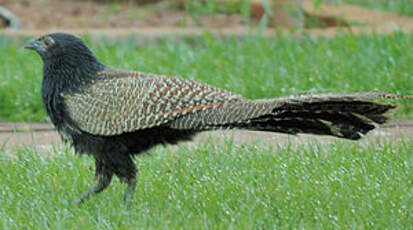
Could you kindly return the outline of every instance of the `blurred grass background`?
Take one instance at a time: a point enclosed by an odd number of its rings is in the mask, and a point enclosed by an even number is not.
[[[345,3],[346,4],[352,4],[370,8],[378,10],[381,10],[393,12],[402,15],[409,16],[413,16],[413,1],[411,0],[318,0],[320,1],[327,2],[331,2],[341,4]]]
[[[149,10],[160,10],[156,7],[166,8],[172,8],[183,9],[189,15],[195,18],[197,18],[202,15],[209,14],[215,14],[219,13],[228,14],[241,14],[246,19],[250,18],[251,8],[250,10],[251,1],[271,3],[271,0],[127,0],[132,8],[138,4],[147,3],[157,3],[162,2],[159,5],[158,3],[155,8],[153,4],[140,5]],[[406,16],[413,16],[413,0],[312,0],[316,6],[322,3],[343,4],[357,5],[377,10],[387,11]],[[94,1],[109,2],[114,9],[118,8],[121,1],[117,0],[96,0]]]
[[[174,7],[178,7],[183,6],[187,13],[193,15],[206,14],[221,13],[230,14],[237,13],[241,13],[244,17],[248,18],[250,13],[250,7],[251,0],[229,0],[225,1],[209,0],[199,1],[201,0],[166,0],[170,6]],[[345,4],[357,5],[373,9],[387,11],[396,13],[402,15],[409,16],[413,16],[413,0],[314,0],[315,5],[322,3]],[[269,0],[265,0],[263,1],[272,2]],[[178,1],[182,4],[177,4]]]

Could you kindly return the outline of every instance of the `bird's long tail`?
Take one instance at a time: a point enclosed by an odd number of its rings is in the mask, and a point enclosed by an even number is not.
[[[261,100],[243,100],[231,103],[230,102],[216,109],[204,111],[180,118],[170,125],[174,128],[185,128],[203,130],[207,130],[225,128],[236,128],[253,130],[279,132],[293,134],[304,133],[334,136],[354,140],[360,139],[365,134],[372,130],[379,124],[385,123],[387,120],[385,113],[396,106],[389,104],[385,104],[371,101],[375,99],[397,99],[402,98],[413,99],[413,96],[404,96],[378,92],[372,92],[370,93],[344,94],[333,94],[315,95],[307,94],[281,98]]]

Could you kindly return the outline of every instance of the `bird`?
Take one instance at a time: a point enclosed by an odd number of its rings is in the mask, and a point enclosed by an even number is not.
[[[79,37],[65,33],[51,33],[32,39],[25,45],[25,49],[34,50],[39,54],[43,63],[43,76],[41,88],[42,100],[48,116],[64,142],[72,146],[76,153],[89,155],[94,158],[95,166],[94,183],[73,202],[79,204],[106,189],[111,183],[113,176],[117,176],[126,186],[121,203],[126,204],[132,202],[136,187],[138,171],[133,161],[134,157],[157,145],[177,144],[182,141],[189,141],[197,134],[204,131],[224,129],[240,129],[295,134],[303,133],[333,136],[346,139],[357,140],[387,120],[386,112],[396,107],[391,104],[378,102],[374,99],[387,98],[396,99],[404,96],[381,92],[375,92],[340,94],[301,94],[284,97],[261,99],[249,99],[230,91],[188,79],[113,68],[102,63]]]

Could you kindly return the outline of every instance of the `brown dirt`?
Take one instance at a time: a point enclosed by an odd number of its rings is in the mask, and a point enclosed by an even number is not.
[[[7,26],[8,25],[7,21],[2,18],[0,18],[0,28],[3,28]]]
[[[21,19],[22,30],[3,30],[5,35],[18,35],[35,36],[47,32],[56,31],[70,32],[78,34],[86,32],[93,35],[127,36],[132,33],[144,36],[152,36],[200,34],[207,28],[213,33],[227,35],[236,35],[249,33],[257,31],[256,26],[259,19],[248,22],[239,15],[226,15],[222,14],[201,16],[197,19],[186,15],[184,11],[170,7],[162,1],[154,5],[149,6],[131,5],[126,0],[116,4],[92,1],[54,0],[0,0],[0,5],[9,9]],[[398,30],[410,33],[413,29],[413,18],[401,16],[391,13],[372,10],[357,6],[325,4],[315,7],[311,1],[303,1],[307,18],[317,18],[330,27],[299,30],[294,33],[326,36],[330,37],[347,30],[355,34],[375,32],[380,33],[388,33]],[[275,34],[275,29],[266,29],[263,34]],[[349,26],[352,22],[356,22],[356,26]],[[338,27],[335,25],[343,25]]]
[[[373,10],[366,8],[357,6],[349,5],[342,5],[338,6],[333,4],[322,4],[316,7],[309,1],[304,1],[304,7],[306,11],[313,15],[325,16],[330,17],[332,16],[338,18],[344,19],[348,22],[353,22],[360,23],[360,26],[354,26],[350,28],[352,31],[359,32],[367,32],[388,33],[392,32],[395,30],[400,30],[406,32],[411,32],[413,29],[413,18],[411,17],[401,16],[393,13]]]
[[[202,16],[198,21],[187,15],[183,11],[172,7],[168,7],[165,2],[160,2],[150,6],[145,6],[127,3],[129,1],[121,1],[117,3],[89,1],[59,0],[0,0],[0,5],[15,13],[19,18],[22,25],[22,29],[34,30],[49,30],[55,28],[64,29],[81,29],[122,28],[127,29],[136,28],[159,27],[159,26],[166,27],[199,26],[208,27],[230,27],[244,24],[247,22],[239,15],[228,15],[220,14],[212,16]]]

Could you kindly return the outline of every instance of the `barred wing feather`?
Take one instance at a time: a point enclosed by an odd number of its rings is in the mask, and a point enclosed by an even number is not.
[[[135,72],[128,72],[113,70],[106,70],[97,74],[97,77],[88,85],[79,90],[77,93],[65,94],[62,95],[67,110],[71,118],[81,130],[96,135],[103,135],[108,136],[150,128],[164,124],[184,115],[194,113],[199,111],[217,108],[229,101],[240,100],[240,96],[224,90],[189,80],[180,79]]]

